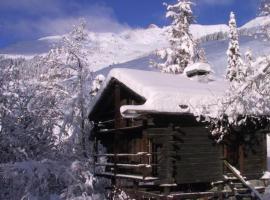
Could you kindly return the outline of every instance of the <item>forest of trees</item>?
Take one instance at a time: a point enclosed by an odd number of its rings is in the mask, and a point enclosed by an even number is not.
[[[30,60],[1,58],[0,65],[0,104],[1,108],[0,117],[0,199],[48,199],[52,198],[71,199],[82,197],[86,199],[103,199],[100,195],[105,193],[91,172],[92,168],[91,162],[91,145],[89,139],[91,124],[87,119],[86,111],[92,98],[90,93],[93,73],[85,58],[87,53],[83,45],[88,36],[85,27],[85,22],[81,21],[67,36],[63,37],[61,44],[56,48],[52,49],[46,56],[38,56]]]

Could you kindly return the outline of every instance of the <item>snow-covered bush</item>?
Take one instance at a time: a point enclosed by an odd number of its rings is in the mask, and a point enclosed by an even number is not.
[[[27,83],[21,78],[20,70],[22,62],[17,60],[6,60],[5,62],[1,62],[2,65],[4,63],[3,69],[1,70],[0,103],[1,112],[0,117],[0,123],[1,127],[0,132],[0,163],[15,162],[31,159],[38,159],[47,156],[52,155],[54,151],[55,138],[52,132],[53,123],[49,117],[47,118],[40,106],[38,112],[32,112],[29,108],[29,104],[38,91],[34,84]],[[52,99],[46,99],[49,101]]]
[[[77,200],[81,199],[86,200],[100,200],[105,199],[105,192],[104,187],[101,186],[97,179],[93,176],[89,162],[60,160],[56,161],[48,160],[42,160],[40,161],[28,161],[11,164],[0,165],[0,199],[8,199],[17,200],[21,199],[36,200],[49,200],[51,199],[56,200],[64,199]]]

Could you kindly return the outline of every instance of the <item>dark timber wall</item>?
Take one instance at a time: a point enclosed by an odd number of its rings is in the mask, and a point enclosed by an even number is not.
[[[173,184],[200,183],[217,181],[222,179],[223,169],[222,159],[223,155],[221,146],[215,144],[213,140],[209,138],[209,132],[204,125],[197,123],[194,117],[188,115],[184,116],[169,116],[164,115],[160,119],[160,115],[155,121],[155,128],[146,129],[146,131],[153,144],[154,149],[157,153],[156,159],[158,164],[157,171],[161,184]],[[167,120],[173,124],[166,123]],[[170,126],[166,128],[163,126]]]

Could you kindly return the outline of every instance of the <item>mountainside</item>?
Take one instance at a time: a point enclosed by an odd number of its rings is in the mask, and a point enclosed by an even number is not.
[[[214,71],[216,76],[223,76],[225,72],[227,65],[227,58],[226,53],[228,46],[228,40],[224,38],[224,40],[204,42],[202,45],[206,52],[206,55]],[[248,49],[252,50],[254,57],[266,55],[270,54],[270,42],[266,42],[258,39],[254,39],[254,37],[250,36],[240,36],[240,46],[243,57],[245,53]],[[98,71],[97,73],[106,74],[113,68],[123,68],[140,69],[149,71],[150,70],[156,70],[150,66],[150,61],[159,59],[153,54],[146,56],[123,63],[110,66]]]
[[[248,22],[239,29],[240,31],[240,33],[245,34],[254,34],[260,32],[261,27],[268,26],[270,25],[270,17],[268,16],[260,16],[262,17],[258,17]]]
[[[119,33],[99,33],[89,32],[89,36],[86,48],[90,51],[88,59],[90,67],[95,70],[98,70],[113,64],[122,63],[142,57],[150,54],[157,49],[159,49],[168,46],[168,27],[159,28],[153,24],[146,29],[127,30]],[[61,40],[62,36],[52,36],[41,38],[36,41],[23,42],[9,46],[0,50],[0,54],[3,54],[9,57],[23,57],[30,58],[36,55],[47,53],[52,47],[57,46]],[[191,25],[191,31],[196,39],[205,37],[209,35],[220,33],[226,34],[228,29],[227,25],[196,25]]]
[[[168,27],[161,28],[151,24],[147,29],[140,29],[128,30],[118,33],[99,33],[89,32],[89,37],[86,46],[90,53],[88,59],[90,68],[96,71],[107,71],[112,67],[125,67],[149,70],[154,70],[149,67],[149,59],[155,59],[154,52],[156,50],[168,46]],[[202,46],[205,48],[207,56],[217,75],[222,75],[226,66],[226,52],[228,44],[226,37],[228,30],[228,25],[202,25],[196,24],[191,26],[191,31],[195,38],[202,40]],[[23,57],[30,58],[36,55],[41,55],[46,53],[53,47],[58,45],[63,36],[49,36],[37,40],[18,43],[2,49],[0,49],[0,54],[3,54],[8,57]],[[250,48],[254,51],[254,56],[263,55],[270,52],[269,43],[251,36],[252,35],[260,30],[260,27],[270,24],[270,17],[259,17],[252,20],[243,26],[239,28],[240,35],[240,47],[243,55],[247,49]]]

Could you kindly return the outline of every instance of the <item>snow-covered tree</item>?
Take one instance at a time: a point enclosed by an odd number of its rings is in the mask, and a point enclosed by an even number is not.
[[[209,107],[215,110],[202,112],[202,116],[209,117],[211,124],[211,128],[213,136],[217,136],[219,141],[223,139],[224,136],[234,133],[239,134],[251,134],[251,137],[258,129],[264,129],[269,123],[270,118],[267,117],[270,112],[270,57],[259,57],[257,60],[251,63],[251,68],[256,70],[251,74],[242,82],[230,82],[229,86],[225,93],[222,97],[217,100],[216,104],[209,105]],[[215,105],[214,108],[211,106]]]
[[[243,80],[243,73],[242,69],[243,65],[243,62],[241,58],[239,43],[239,40],[235,15],[232,11],[230,15],[229,26],[229,46],[227,52],[228,60],[228,64],[227,68],[226,77],[229,81],[235,81],[239,82]]]
[[[189,0],[178,0],[176,4],[172,5],[167,5],[167,12],[166,17],[172,20],[170,27],[169,38],[170,46],[169,48],[158,51],[158,56],[166,62],[162,63],[155,64],[153,65],[162,71],[162,72],[169,73],[177,74],[182,73],[185,68],[190,64],[194,62],[196,43],[193,38],[192,34],[191,34],[189,29],[190,25],[193,21],[193,16],[192,7],[193,3]]]
[[[86,156],[86,147],[87,133],[89,133],[89,123],[88,123],[86,111],[91,99],[89,92],[92,79],[92,72],[87,59],[89,53],[86,50],[85,45],[88,36],[85,28],[86,24],[84,20],[81,20],[79,25],[74,26],[73,30],[66,36],[62,40],[61,46],[50,51],[50,53],[45,57],[43,61],[48,67],[46,73],[40,76],[44,83],[44,87],[45,91],[50,93],[50,95],[56,97],[57,105],[59,109],[61,118],[59,120],[59,124],[61,131],[66,133],[70,136],[69,139],[75,143],[81,148],[81,152]],[[75,148],[72,144],[73,148]]]
[[[258,16],[261,17],[269,17],[270,15],[270,1],[268,0],[261,0],[260,5],[259,3]],[[263,41],[269,41],[270,39],[270,27],[269,23],[264,23],[260,26],[260,30],[257,30],[257,33],[261,35],[258,35],[265,40]],[[255,37],[258,37],[256,34]]]
[[[196,51],[197,59],[195,59],[199,62],[204,63],[208,63],[208,62],[205,51],[204,49],[200,47],[201,48],[197,47],[197,53]]]
[[[245,77],[248,77],[254,74],[255,73],[255,69],[253,69],[253,64],[254,60],[252,50],[250,49],[248,49],[245,54],[244,70],[244,73]]]
[[[29,159],[38,159],[48,154],[52,149],[55,139],[52,133],[52,122],[50,117],[46,118],[46,115],[41,108],[37,112],[33,113],[29,108],[29,104],[36,94],[38,90],[34,84],[27,83],[21,76],[20,69],[21,71],[21,65],[25,61],[18,59],[13,60],[11,59],[5,59],[1,74],[0,79],[1,84],[0,88],[1,92],[0,97],[0,107],[1,111],[0,118],[0,155],[1,153],[0,163],[5,163],[9,162],[22,161]]]
[[[261,0],[259,8],[259,15],[262,16],[266,16],[270,15],[270,1],[268,0]]]
[[[90,99],[89,93],[92,79],[85,58],[82,36],[83,28],[75,27],[71,34],[67,35],[64,42],[60,47],[53,50],[45,57],[36,57],[28,61],[21,59],[0,59],[0,182],[0,199],[27,199],[31,200],[38,199],[42,200],[53,199],[106,199],[101,193],[105,193],[104,187],[100,186],[103,182],[93,178],[91,163],[91,158],[85,158],[82,140],[85,133],[89,133],[89,124],[86,123],[85,108]],[[61,134],[69,134],[63,138]],[[85,119],[83,128],[81,123]]]

